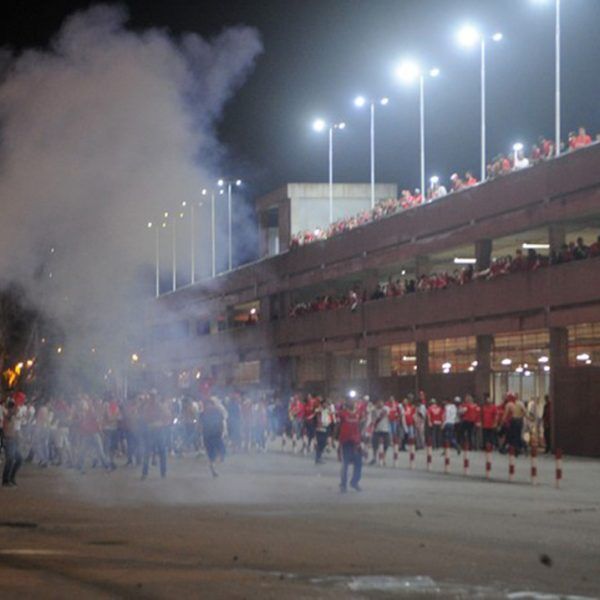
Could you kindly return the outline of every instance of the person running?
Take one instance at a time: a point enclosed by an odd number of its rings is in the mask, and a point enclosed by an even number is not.
[[[209,467],[213,477],[218,477],[218,473],[215,467],[215,463],[218,459],[221,463],[224,459],[225,453],[225,448],[223,440],[223,435],[226,430],[227,412],[225,408],[216,396],[211,396],[205,401],[203,410],[201,414],[201,419],[203,430],[203,438],[209,461]]]
[[[362,468],[361,427],[361,414],[357,409],[355,401],[351,398],[347,398],[344,406],[340,411],[338,417],[338,434],[342,461],[340,487],[340,492],[343,493],[347,492],[348,467],[353,464],[353,471],[350,486],[357,491],[362,491],[359,483],[361,478]]]

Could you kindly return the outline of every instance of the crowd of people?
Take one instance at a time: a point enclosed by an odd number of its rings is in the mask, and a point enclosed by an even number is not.
[[[22,392],[8,393],[1,403],[0,438],[4,452],[3,487],[16,487],[19,468],[25,461],[41,469],[62,467],[84,473],[90,469],[102,469],[109,472],[119,468],[137,469],[142,481],[149,476],[151,466],[157,465],[160,477],[166,477],[168,458],[187,454],[204,455],[213,476],[218,477],[217,465],[228,452],[265,452],[269,441],[280,439],[282,448],[298,453],[313,453],[317,464],[323,463],[326,452],[337,451],[343,466],[341,488],[346,491],[348,466],[354,465],[353,487],[358,488],[363,458],[371,453],[371,465],[391,447],[396,455],[414,443],[416,450],[429,444],[435,449],[447,444],[460,452],[462,448],[480,449],[490,445],[504,453],[511,446],[517,453],[525,451],[527,444],[544,446],[550,451],[550,412],[547,397],[542,410],[534,400],[526,406],[515,394],[508,393],[502,405],[495,405],[487,395],[480,405],[469,395],[444,401],[428,400],[422,391],[416,398],[410,393],[400,402],[393,397],[371,401],[367,395],[357,400],[351,396],[328,399],[320,396],[295,394],[288,400],[262,394],[254,398],[237,392],[219,396],[211,392],[170,398],[151,390],[121,401],[110,394],[99,397],[83,394],[71,399],[54,398],[45,403],[29,401]]]
[[[292,235],[289,247],[293,248],[317,241],[328,239],[336,235],[396,213],[439,199],[453,192],[457,192],[480,183],[469,170],[461,178],[458,173],[451,174],[449,189],[436,177],[431,178],[429,187],[424,198],[422,190],[416,188],[413,193],[408,189],[403,190],[400,198],[392,198],[381,200],[371,209],[352,216],[341,218],[326,227],[302,231]],[[533,145],[528,158],[522,148],[507,154],[500,154],[494,157],[486,169],[486,180],[490,180],[531,166],[555,156],[555,143],[541,136],[537,143]],[[577,132],[570,132],[568,136],[567,151],[574,151],[592,144],[592,139],[584,127],[580,127]]]
[[[475,280],[487,280],[512,273],[535,271],[543,267],[571,262],[600,256],[600,235],[589,247],[580,236],[575,242],[566,243],[557,251],[553,251],[547,256],[529,248],[526,254],[521,248],[516,249],[515,254],[497,258],[486,269],[476,270],[470,265],[460,269],[456,269],[451,273],[444,271],[421,276],[417,278],[389,278],[387,282],[378,284],[372,293],[358,285],[351,288],[346,294],[338,295],[334,294],[320,295],[309,301],[295,302],[290,309],[289,316],[294,317],[346,307],[355,310],[360,303],[392,297],[397,297],[418,292],[424,292],[465,285]]]

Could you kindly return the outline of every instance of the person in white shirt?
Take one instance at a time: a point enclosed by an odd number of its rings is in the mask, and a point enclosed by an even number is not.
[[[370,464],[375,464],[378,449],[380,444],[383,446],[384,454],[387,453],[390,439],[390,427],[389,414],[390,410],[388,406],[384,405],[383,400],[379,399],[375,403],[370,415],[371,419],[371,424],[373,429],[372,436],[373,458]]]
[[[520,150],[515,153],[514,161],[513,170],[519,170],[530,166],[530,162],[528,158],[524,156],[523,152],[524,151]]]
[[[456,440],[455,430],[458,419],[457,405],[461,401],[460,397],[456,397],[453,401],[447,400],[444,408],[443,431],[443,435],[444,443],[456,449],[458,454],[460,454],[460,448]]]

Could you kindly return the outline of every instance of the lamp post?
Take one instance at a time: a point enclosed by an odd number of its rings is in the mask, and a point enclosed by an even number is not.
[[[160,294],[160,267],[159,263],[160,257],[160,250],[159,229],[156,225],[156,228],[152,222],[147,222],[147,228],[150,229],[154,228],[155,238],[155,296],[158,298]]]
[[[420,188],[423,199],[425,198],[425,172],[426,168],[425,153],[425,75],[418,65],[410,61],[403,61],[396,70],[396,74],[399,79],[408,85],[418,78],[419,82],[420,145]],[[439,76],[440,72],[439,68],[433,68],[428,71],[427,75],[432,78]]]
[[[480,46],[480,71],[481,103],[481,181],[486,180],[486,36],[470,25],[466,25],[458,32],[457,37],[459,44],[466,47],[471,47],[479,42]],[[503,38],[503,34],[498,32],[488,38],[495,42],[500,42]]]
[[[215,189],[210,189],[210,204],[211,215],[210,219],[211,223],[211,275],[214,279],[216,275],[216,227],[215,204]],[[204,188],[201,192],[202,196],[207,196],[209,193],[208,189]],[[224,189],[219,189],[219,194],[224,195]]]
[[[368,103],[370,106],[370,154],[371,188],[371,208],[374,208],[375,204],[375,113],[376,105],[386,106],[389,102],[388,97],[383,97],[376,101],[372,100],[367,101],[362,95],[355,98],[354,103],[356,107],[361,108]]]
[[[218,186],[222,188],[227,185],[228,206],[228,271],[232,270],[232,186],[240,187],[242,183],[241,179],[231,180],[218,179]]]
[[[328,128],[329,145],[329,224],[333,223],[333,134],[335,130],[344,130],[346,126],[345,122],[334,123],[328,126],[325,121],[321,119],[316,119],[313,124],[313,129],[317,132],[321,132],[327,128]]]

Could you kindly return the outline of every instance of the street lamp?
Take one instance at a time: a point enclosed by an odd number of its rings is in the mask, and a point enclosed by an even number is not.
[[[385,106],[389,103],[389,99],[385,97],[380,98],[378,101],[365,99],[362,95],[355,98],[354,103],[357,108],[363,108],[368,102],[370,106],[370,150],[371,162],[370,166],[371,170],[371,208],[374,208],[375,204],[375,110],[376,104],[380,104],[381,106]]]
[[[154,226],[154,222],[147,222],[147,228],[150,229],[154,228],[155,236],[155,295],[157,298],[160,294],[160,264],[159,266],[160,252],[159,228]]]
[[[480,46],[481,60],[481,124],[481,181],[486,180],[486,111],[485,82],[486,72],[485,68],[486,64],[486,36],[470,25],[467,25],[458,31],[457,36],[458,43],[465,47],[471,47],[475,45],[479,42]],[[503,37],[502,33],[498,32],[489,37],[495,43],[502,41]]]
[[[322,119],[318,119],[313,122],[313,130],[319,133],[328,128],[329,134],[329,224],[333,223],[333,134],[334,130],[344,130],[346,126],[345,122],[334,123],[328,126],[328,124]]]
[[[561,147],[561,60],[561,5],[560,0],[554,0],[555,6],[555,156],[559,156]],[[547,3],[549,0],[534,0],[538,3]]]
[[[229,180],[219,179],[217,183],[220,188],[227,186],[228,202],[228,270],[232,271],[232,186],[240,187],[242,183],[241,179]]]
[[[426,75],[434,78],[440,75],[440,68],[432,68],[425,74],[417,64],[411,61],[403,61],[396,70],[396,75],[404,84],[411,84],[417,77],[419,81],[419,101],[420,123],[420,186],[422,198],[425,199],[425,110],[424,83]]]

